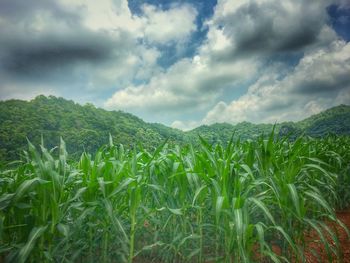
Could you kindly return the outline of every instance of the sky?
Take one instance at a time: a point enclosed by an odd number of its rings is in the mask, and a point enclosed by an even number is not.
[[[200,125],[221,122],[235,123],[246,121],[257,123],[269,123],[300,120],[328,108],[341,104],[350,104],[350,1],[346,0],[181,0],[98,0],[0,0],[0,101],[14,98],[29,100],[40,94],[59,96],[84,104],[88,102],[108,110],[120,110],[132,113],[149,122],[159,122],[172,127],[187,130]]]

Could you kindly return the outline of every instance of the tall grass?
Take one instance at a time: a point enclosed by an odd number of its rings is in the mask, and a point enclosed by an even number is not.
[[[8,166],[6,170],[1,171],[0,186],[0,256],[8,262],[218,262],[258,262],[265,261],[280,262],[303,261],[304,235],[306,231],[313,230],[320,236],[330,260],[339,256],[337,235],[323,222],[327,220],[338,222],[335,215],[335,207],[345,208],[350,202],[350,182],[349,166],[350,156],[350,139],[346,137],[330,137],[323,139],[300,138],[293,142],[283,139],[276,140],[272,132],[268,139],[261,137],[254,141],[230,141],[227,146],[210,145],[202,139],[200,148],[186,147],[170,147],[165,143],[152,153],[143,149],[127,150],[121,145],[114,145],[111,137],[109,145],[103,146],[93,157],[87,153],[83,153],[78,163],[69,163],[63,140],[57,149],[47,150],[42,143],[39,150],[30,144],[23,161]]]

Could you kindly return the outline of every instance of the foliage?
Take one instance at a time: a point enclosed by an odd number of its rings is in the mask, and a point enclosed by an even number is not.
[[[336,221],[334,210],[335,206],[345,206],[349,204],[350,196],[342,195],[349,192],[350,137],[330,137],[319,139],[300,137],[293,142],[283,138],[276,139],[273,132],[265,139],[262,135],[254,140],[231,140],[225,147],[221,144],[211,145],[201,137],[199,147],[171,145],[164,143],[152,152],[144,148],[138,150],[125,148],[121,145],[116,145],[110,136],[109,145],[101,147],[93,157],[86,152],[81,155],[79,162],[69,163],[64,141],[60,140],[60,146],[50,151],[41,145],[39,151],[30,143],[24,161],[9,165],[1,171],[0,188],[0,255],[8,261],[26,262],[131,262],[142,257],[143,262],[201,262],[205,259],[220,262],[260,262],[264,258],[276,262],[290,262],[296,259],[303,260],[304,232],[313,228],[320,236],[330,259],[338,255],[336,235],[323,222],[327,220]],[[278,246],[283,254],[276,253],[272,246]],[[323,235],[329,231],[330,243]]]
[[[148,150],[154,150],[163,141],[167,138],[170,145],[183,145],[191,143],[197,148],[200,144],[199,135],[206,139],[210,144],[217,143],[227,144],[233,133],[235,139],[247,140],[256,138],[262,134],[268,135],[273,128],[273,124],[255,124],[244,122],[233,125],[225,123],[201,126],[189,132],[185,132],[167,127],[161,124],[147,123],[133,115],[119,111],[108,111],[94,107],[92,104],[80,105],[70,101],[52,96],[46,97],[41,95],[31,101],[11,100],[0,102],[0,163],[18,159],[21,152],[26,148],[27,138],[36,145],[40,143],[42,136],[48,148],[58,145],[60,136],[67,142],[67,150],[71,153],[70,158],[74,160],[78,159],[82,152],[96,152],[99,146],[108,140],[109,133],[113,136],[114,143],[121,143],[128,149],[135,148],[138,142],[143,142],[143,146]],[[342,134],[350,134],[350,106],[341,105],[297,123],[283,123],[275,125],[276,133],[282,136],[288,135],[293,140],[301,134],[317,137],[322,137],[329,133]]]
[[[130,114],[119,111],[108,111],[94,107],[92,104],[80,105],[62,98],[39,96],[30,102],[18,100],[12,100],[0,102],[0,160],[13,160],[17,159],[19,154],[26,148],[27,138],[35,144],[39,144],[42,136],[48,148],[51,148],[59,144],[59,137],[64,138],[67,143],[69,152],[72,153],[71,157],[77,160],[83,151],[96,152],[99,146],[108,140],[108,135],[112,133],[115,143],[123,143],[126,147],[131,148],[141,141],[145,143],[144,147],[150,150],[154,148],[160,141],[170,138],[170,142],[174,141],[181,142],[182,138],[182,132],[160,125],[149,124]]]

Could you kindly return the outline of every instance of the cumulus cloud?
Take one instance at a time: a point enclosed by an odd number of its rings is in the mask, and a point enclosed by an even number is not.
[[[186,5],[176,6],[168,10],[161,10],[151,5],[144,5],[143,8],[144,29],[143,29],[145,38],[151,42],[155,43],[166,44],[172,41],[178,41],[182,42],[187,40],[192,32],[196,30],[196,25],[195,20],[197,15],[197,11],[190,5]]]
[[[196,28],[195,19],[197,14],[195,9],[189,5],[179,5],[173,6],[167,10],[163,10],[151,5],[143,5],[143,14],[137,15],[132,14],[126,0],[117,1],[109,0],[94,1],[90,0],[61,0],[57,1],[49,0],[41,1],[5,0],[0,2],[0,69],[0,76],[2,80],[0,87],[0,98],[16,97],[20,93],[27,93],[29,98],[34,94],[43,93],[41,88],[33,87],[44,87],[52,93],[70,97],[84,91],[90,95],[82,96],[93,98],[106,90],[126,88],[135,82],[139,83],[147,81],[153,76],[161,72],[161,67],[157,64],[162,52],[154,44],[165,45],[170,42],[185,42],[190,35]],[[95,103],[100,99],[94,98]]]
[[[138,3],[139,11],[133,14],[126,0],[2,0],[0,4],[0,99],[14,97],[29,98],[41,93],[59,95],[83,102],[90,101],[110,109],[120,109],[135,113],[149,121],[161,121],[181,129],[187,129],[203,123],[250,121],[256,122],[297,119],[338,103],[349,103],[349,45],[342,41],[332,27],[327,9],[331,3],[345,11],[349,6],[346,0],[287,0],[283,1],[271,0],[218,0],[211,17],[206,17],[192,5],[183,1],[164,6]],[[192,52],[184,52],[189,45],[197,48]]]
[[[339,40],[333,42],[330,46],[310,52],[303,57],[293,71],[282,79],[279,79],[278,68],[273,69],[260,78],[256,83],[251,86],[246,94],[228,104],[220,101],[213,109],[209,111],[202,123],[228,122],[235,123],[246,120],[257,122],[270,122],[292,120],[298,120],[305,117],[330,107],[343,103],[350,104],[349,96],[350,92],[350,44]]]
[[[233,56],[256,53],[291,52],[299,51],[306,47],[315,44],[319,44],[320,41],[331,41],[334,37],[334,32],[328,29],[326,22],[328,18],[326,8],[330,1],[324,0],[317,1],[295,0],[278,1],[272,0],[246,1],[242,0],[234,1],[225,1],[219,1],[213,18],[209,23],[213,26],[221,28],[226,37],[232,42],[232,50],[227,50]]]
[[[75,23],[79,21],[80,17],[77,13],[71,12],[60,5],[57,1],[51,0],[25,0],[27,1],[19,0],[2,0],[0,3],[0,16],[6,20],[1,19],[2,22],[10,21],[16,24],[22,24],[24,27],[27,23],[32,24],[33,22],[33,18],[37,19],[38,17],[40,20],[40,15],[44,13],[48,14],[60,19],[62,21],[70,23]]]
[[[116,77],[120,76],[121,65],[129,65],[130,58],[136,45],[136,40],[131,33],[124,31],[113,31],[91,28],[85,23],[89,16],[84,10],[92,7],[93,1],[82,3],[78,1],[72,1],[69,7],[65,5],[64,1],[24,1],[17,0],[13,1],[1,1],[1,9],[14,14],[10,16],[6,13],[0,13],[0,33],[2,37],[0,41],[0,75],[2,80],[0,97],[5,98],[12,92],[4,87],[14,86],[18,89],[22,88],[22,92],[30,94],[36,90],[28,87],[45,86],[49,89],[65,95],[67,90],[72,90],[69,94],[81,92],[94,86],[111,87],[116,81]],[[113,79],[108,72],[109,68],[115,68]],[[100,1],[106,3],[112,4],[112,1]],[[134,69],[132,64],[130,72]]]
[[[106,102],[105,106],[109,108],[116,108],[140,114],[145,116],[145,110],[153,116],[161,114],[171,114],[175,116],[178,114],[183,114],[187,112],[196,112],[209,109],[222,94],[234,84],[238,84],[255,74],[256,66],[256,62],[248,59],[237,62],[222,63],[210,62],[210,58],[198,55],[191,59],[183,59],[177,62],[166,71],[152,77],[148,84],[136,86],[131,86],[126,89],[119,90]]]
[[[89,63],[98,63],[110,59],[113,53],[115,41],[102,34],[86,32],[80,32],[79,37],[73,32],[68,32],[63,35],[53,34],[49,32],[42,33],[26,36],[24,34],[12,35],[17,41],[6,44],[8,45],[3,44],[0,53],[1,58],[0,66],[5,72],[17,75],[46,74],[59,67],[70,65],[78,62]]]
[[[173,128],[179,129],[184,131],[188,131],[193,129],[197,127],[201,124],[199,121],[183,121],[175,120],[170,126]]]
[[[340,8],[346,9],[350,9],[350,2],[347,0],[340,0],[337,2]]]
[[[206,40],[198,49],[197,54],[192,58],[186,58],[179,61],[166,70],[157,75],[153,76],[147,84],[139,85],[132,85],[127,88],[118,91],[106,101],[105,106],[111,109],[115,108],[122,109],[139,114],[143,117],[167,114],[171,117],[178,117],[189,112],[202,112],[211,110],[203,121],[210,123],[214,121],[236,121],[236,119],[228,118],[229,114],[219,114],[230,106],[227,100],[217,103],[235,90],[258,78],[262,84],[257,83],[250,87],[244,103],[240,100],[236,104],[235,108],[241,110],[238,119],[242,120],[261,121],[261,113],[251,117],[245,114],[245,107],[257,109],[259,97],[248,95],[254,90],[261,90],[260,86],[270,84],[264,89],[264,93],[271,89],[271,95],[275,92],[271,87],[291,70],[288,60],[296,55],[301,56],[305,52],[310,52],[329,46],[337,37],[335,33],[327,24],[327,13],[326,8],[330,1],[322,1],[307,3],[303,0],[293,1],[289,0],[281,2],[272,0],[250,1],[231,1],[224,0],[218,1],[213,17],[206,22],[208,29]],[[301,83],[297,86],[304,92],[318,93],[336,83],[326,82],[315,75],[315,80],[308,82],[303,79],[311,79],[305,75],[295,75],[295,83],[299,77]],[[281,97],[271,105],[265,105],[265,112],[271,112],[289,103],[287,99]],[[176,127],[192,126],[194,122],[186,122],[178,120],[173,123]],[[284,63],[274,61],[278,54],[284,54]],[[348,80],[344,76],[343,83]],[[335,73],[340,69],[334,68]],[[299,69],[300,73],[305,69]],[[317,89],[311,85],[317,85]]]
[[[41,94],[47,96],[51,95],[56,96],[63,96],[58,91],[54,89],[50,86],[42,85],[36,85],[38,84],[33,85],[29,83],[20,83],[20,85],[10,83],[8,84],[2,84],[1,89],[1,99],[7,100],[9,99],[13,99],[30,100],[34,98],[39,94]],[[27,90],[25,91],[27,92],[23,92],[23,89]]]

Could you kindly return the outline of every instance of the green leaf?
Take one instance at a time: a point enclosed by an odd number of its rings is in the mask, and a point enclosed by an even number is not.
[[[26,261],[31,252],[34,247],[37,240],[39,238],[43,235],[47,228],[47,226],[43,226],[39,227],[34,227],[31,232],[30,231],[29,237],[26,243],[20,250],[18,256],[18,262],[23,263]]]
[[[183,215],[183,214],[180,208],[169,208],[168,206],[168,210],[172,213],[176,215]]]

